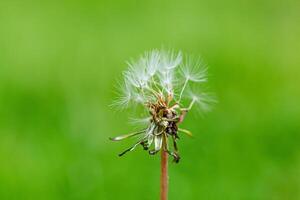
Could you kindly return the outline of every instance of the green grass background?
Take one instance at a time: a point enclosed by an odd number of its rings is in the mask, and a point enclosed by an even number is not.
[[[119,159],[118,153],[131,144],[133,140],[120,143],[112,143],[107,138],[135,129],[127,122],[131,112],[118,112],[108,107],[116,96],[115,86],[126,66],[125,61],[153,48],[169,47],[196,55],[201,55],[209,65],[210,90],[216,93],[219,102],[212,112],[200,117],[195,113],[190,113],[183,125],[195,134],[194,140],[183,136],[179,143],[182,160],[180,164],[170,164],[170,199],[241,200],[295,200],[300,199],[300,26],[300,0],[254,0],[204,1],[200,0],[172,1],[60,1],[0,0],[0,200],[53,200],[99,199],[104,200],[129,199],[159,199],[159,156],[151,157],[144,151],[137,150]]]

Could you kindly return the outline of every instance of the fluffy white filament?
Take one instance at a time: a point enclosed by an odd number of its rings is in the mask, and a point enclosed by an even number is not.
[[[121,95],[114,104],[123,108],[128,106],[130,104],[140,104],[145,105],[148,103],[153,103],[157,101],[158,96],[162,97],[166,99],[171,96],[178,100],[175,102],[180,104],[182,99],[185,98],[192,99],[192,105],[196,104],[201,106],[205,110],[207,109],[206,105],[210,100],[209,96],[202,92],[200,94],[196,95],[190,92],[186,94],[186,90],[189,84],[193,82],[196,83],[202,83],[207,81],[206,72],[206,68],[200,59],[187,56],[183,57],[181,52],[176,52],[172,50],[154,50],[146,52],[137,59],[127,63],[129,67],[128,70],[123,73],[124,77],[124,82],[121,88]],[[157,143],[157,147],[161,144]]]

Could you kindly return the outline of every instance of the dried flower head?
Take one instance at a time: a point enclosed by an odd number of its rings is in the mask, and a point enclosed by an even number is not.
[[[124,82],[121,86],[121,90],[122,96],[114,102],[114,105],[125,108],[132,104],[140,104],[149,114],[149,116],[141,120],[135,119],[138,122],[146,122],[147,126],[143,130],[116,137],[110,139],[114,141],[119,141],[130,137],[140,135],[139,140],[132,146],[118,155],[121,156],[130,151],[134,150],[138,145],[142,145],[145,151],[147,149],[152,156],[161,150],[168,152],[173,157],[176,164],[180,158],[177,146],[177,140],[179,139],[178,132],[184,133],[190,136],[192,135],[190,131],[177,127],[184,119],[186,114],[191,110],[194,105],[197,105],[204,111],[208,110],[210,104],[213,100],[210,95],[202,92],[197,94],[190,90],[186,92],[189,84],[193,82],[197,84],[203,83],[207,81],[207,69],[200,59],[196,59],[187,56],[184,60],[181,52],[162,50],[153,50],[143,54],[137,61],[128,62],[129,69],[124,72]],[[173,146],[172,151],[169,147],[167,138],[171,138]],[[186,108],[181,101],[184,99],[189,99],[189,103]],[[154,144],[153,148],[150,147]]]

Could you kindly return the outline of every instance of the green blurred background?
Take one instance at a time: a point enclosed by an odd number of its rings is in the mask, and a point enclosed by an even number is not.
[[[97,199],[105,200],[128,199],[159,199],[159,156],[151,157],[144,151],[138,150],[120,158],[116,155],[135,140],[118,143],[109,142],[108,137],[128,132],[134,128],[128,121],[131,111],[119,112],[108,107],[116,96],[115,86],[126,66],[125,61],[132,57],[136,57],[144,51],[163,46],[180,49],[184,52],[202,56],[209,65],[210,90],[216,93],[219,102],[212,112],[200,117],[191,113],[183,125],[195,134],[194,140],[183,136],[179,143],[182,159],[180,164],[170,164],[170,199],[271,200],[289,200],[300,199],[300,58],[300,0],[259,0],[199,1],[195,0],[179,1],[30,1],[0,0],[0,200]]]

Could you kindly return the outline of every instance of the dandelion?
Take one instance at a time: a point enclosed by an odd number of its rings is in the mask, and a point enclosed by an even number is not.
[[[122,95],[114,104],[123,108],[132,105],[140,105],[150,115],[142,120],[136,120],[132,122],[143,122],[145,128],[141,130],[124,135],[115,137],[110,139],[114,141],[118,141],[135,136],[139,138],[135,144],[119,154],[121,156],[133,150],[140,145],[152,155],[154,155],[161,151],[162,159],[162,177],[161,186],[162,190],[161,195],[162,199],[166,199],[167,177],[167,158],[169,154],[175,163],[179,163],[180,157],[177,142],[179,138],[179,133],[183,133],[192,136],[191,131],[178,127],[184,119],[186,115],[193,107],[197,106],[204,111],[208,111],[209,105],[213,102],[210,96],[203,92],[196,94],[190,90],[187,90],[190,83],[198,84],[202,84],[207,81],[206,68],[200,59],[196,59],[187,56],[183,58],[182,53],[171,50],[153,50],[143,54],[138,60],[134,61],[128,62],[129,69],[124,72],[124,82],[121,87]],[[182,100],[185,99],[190,99],[190,102],[184,106]],[[170,141],[172,145],[169,145]]]

